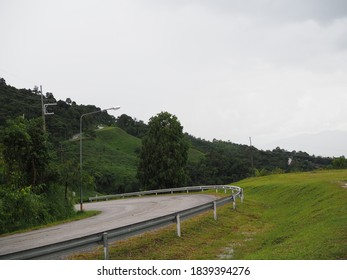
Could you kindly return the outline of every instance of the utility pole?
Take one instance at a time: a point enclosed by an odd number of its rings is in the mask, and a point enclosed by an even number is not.
[[[253,156],[253,150],[251,137],[249,137],[250,145],[250,151],[251,163],[252,173],[254,171],[254,167]]]
[[[46,129],[45,118],[45,112],[44,105],[43,96],[42,85],[40,85],[41,100],[42,110],[43,125],[43,129],[44,133],[46,133]]]
[[[43,130],[45,134],[46,132],[46,125],[45,116],[48,115],[52,115],[55,113],[51,112],[48,112],[47,109],[48,106],[53,106],[58,104],[56,103],[44,104],[43,96],[42,85],[40,86],[41,98],[42,111],[43,125]]]

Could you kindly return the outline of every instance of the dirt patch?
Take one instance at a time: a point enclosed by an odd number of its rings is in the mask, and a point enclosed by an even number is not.
[[[256,232],[253,232],[245,231],[241,233],[244,238],[241,242],[234,242],[229,244],[229,246],[225,247],[222,252],[222,253],[217,256],[218,259],[227,260],[233,259],[234,255],[235,249],[239,248],[243,246],[245,242],[251,241],[253,240],[253,236],[256,235]]]
[[[224,248],[222,254],[221,254],[217,256],[219,260],[220,259],[225,260],[229,260],[233,258],[234,254],[234,250],[232,246],[229,246]]]

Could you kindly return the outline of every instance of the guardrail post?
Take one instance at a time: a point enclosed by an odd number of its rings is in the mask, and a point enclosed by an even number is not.
[[[236,200],[234,195],[232,196],[233,198],[233,209],[236,209]]]
[[[180,215],[178,214],[176,215],[176,219],[177,233],[178,237],[181,237],[181,230]]]
[[[107,232],[104,232],[103,235],[102,240],[103,238],[103,242],[104,256],[104,260],[108,260],[109,258],[109,250],[108,241]]]
[[[214,212],[214,220],[217,220],[217,205],[216,201],[213,202]]]

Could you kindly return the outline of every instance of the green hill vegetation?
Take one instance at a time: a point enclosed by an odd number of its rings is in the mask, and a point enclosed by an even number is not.
[[[276,173],[307,171],[324,168],[332,168],[334,159],[313,156],[301,151],[287,151],[278,147],[271,151],[265,151],[244,145],[218,140],[208,141],[186,134],[186,138],[190,144],[189,159],[186,169],[188,174],[188,185],[213,184],[225,184],[255,175],[260,176]],[[140,189],[136,176],[137,160],[141,146],[141,139],[146,134],[147,126],[144,122],[123,114],[116,119],[105,112],[88,116],[83,119],[84,144],[86,148],[85,152],[97,156],[85,157],[86,170],[96,191],[107,193],[115,193],[120,191]],[[78,150],[74,149],[67,144],[72,137],[79,133],[79,118],[83,114],[101,109],[91,105],[79,105],[67,97],[65,101],[56,99],[52,93],[48,92],[43,94],[43,102],[46,104],[57,103],[49,107],[49,111],[55,114],[46,116],[46,125],[49,141],[54,154],[53,159],[72,169],[78,168]],[[40,118],[42,114],[41,105],[41,94],[37,87],[33,89],[17,89],[13,86],[7,85],[5,80],[1,78],[0,87],[0,128],[6,126],[6,121],[21,116],[27,119]],[[99,125],[118,129],[108,131],[104,129],[103,132],[96,130]],[[288,165],[288,158],[292,158],[292,163]],[[344,158],[341,167],[347,164]],[[79,145],[75,141],[75,146]]]
[[[0,196],[1,231],[8,231],[52,221],[57,217],[65,218],[73,213],[72,203],[76,201],[80,185],[79,141],[80,115],[101,110],[93,105],[79,105],[67,97],[65,101],[56,99],[52,93],[40,93],[37,87],[33,89],[19,89],[6,84],[5,80],[0,77],[0,193],[4,195]],[[148,125],[125,114],[115,118],[106,112],[102,112],[83,117],[83,189],[84,199],[96,194],[114,194],[141,190],[143,187],[136,176],[143,137],[148,132]],[[229,184],[251,176],[264,176],[264,175],[347,167],[347,160],[343,157],[336,159],[311,155],[301,151],[287,151],[281,148],[265,151],[252,147],[219,140],[209,141],[195,137],[186,133],[184,136],[189,144],[188,161],[184,171],[187,176],[187,185]],[[49,112],[54,112],[54,115],[46,115],[45,120],[47,132],[44,136],[41,128],[43,124],[42,118],[41,97],[44,104],[57,104],[49,107]],[[22,206],[21,211],[29,215],[12,216],[11,209]],[[48,198],[58,202],[56,210],[51,207],[54,203],[49,202]],[[11,224],[11,228],[7,227],[7,221]],[[290,157],[292,164],[287,164]],[[23,216],[22,222],[17,221]],[[32,212],[24,210],[31,208]],[[39,209],[45,209],[43,214]]]
[[[88,181],[92,184],[87,187],[86,195],[95,195],[95,193],[118,193],[138,191],[140,184],[136,177],[138,161],[138,155],[141,148],[141,139],[128,134],[123,130],[117,127],[105,127],[94,131],[91,136],[90,134],[83,139],[83,169],[95,179]],[[78,137],[63,142],[61,149],[61,160],[63,164],[73,162],[75,167],[78,165],[79,157],[79,148],[80,142]],[[205,158],[205,154],[192,147],[188,151],[188,162],[192,164],[198,163]],[[77,192],[79,186],[77,181],[76,186],[73,191]],[[77,169],[73,172],[78,173]],[[74,168],[70,166],[70,170]]]
[[[48,92],[42,94],[43,102],[45,104],[57,104],[46,109],[50,113],[54,113],[54,115],[46,115],[46,126],[49,136],[49,140],[55,144],[68,139],[79,132],[80,118],[81,115],[89,112],[100,110],[101,109],[93,105],[79,105],[74,101],[72,101],[68,96],[65,101],[56,99],[52,93]],[[41,94],[38,88],[36,86],[33,90],[29,89],[18,89],[12,86],[6,84],[5,80],[0,77],[0,127],[6,126],[6,121],[18,117],[23,117],[30,120],[30,119],[42,117]],[[83,122],[84,130],[93,130],[98,124],[110,125],[115,122],[115,118],[105,112],[101,112],[101,113],[93,115],[93,117],[86,117]]]
[[[123,241],[118,241],[110,251],[110,259],[255,259],[260,260],[285,259],[330,260],[347,259],[347,170],[331,170],[324,171],[269,175],[262,177],[245,179],[235,184],[244,188],[245,198],[243,205],[239,202],[235,211],[231,205],[226,205],[218,209],[218,220],[214,221],[212,213],[207,213],[186,221],[181,226],[182,238],[177,238],[174,226]],[[72,256],[78,259],[94,259],[103,258],[102,250],[91,253]]]
[[[138,190],[139,184],[136,178],[137,162],[137,154],[141,146],[141,140],[128,134],[122,129],[115,127],[107,127],[94,131],[93,136],[88,136],[83,139],[83,168],[94,180],[91,181],[92,185],[89,185],[89,192],[85,193],[91,195],[96,192],[105,193],[116,193],[129,192]],[[78,137],[77,139],[65,141],[62,146],[62,163],[69,162],[73,162],[76,167],[79,161],[79,155],[80,141]]]

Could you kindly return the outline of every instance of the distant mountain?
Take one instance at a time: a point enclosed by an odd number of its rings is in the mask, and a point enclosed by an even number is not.
[[[329,157],[339,157],[343,155],[347,157],[347,131],[323,131],[323,132],[312,134],[302,134],[295,136],[279,140],[280,141],[273,142],[268,146],[278,146],[283,148],[287,150],[304,151],[312,155],[318,156]]]

